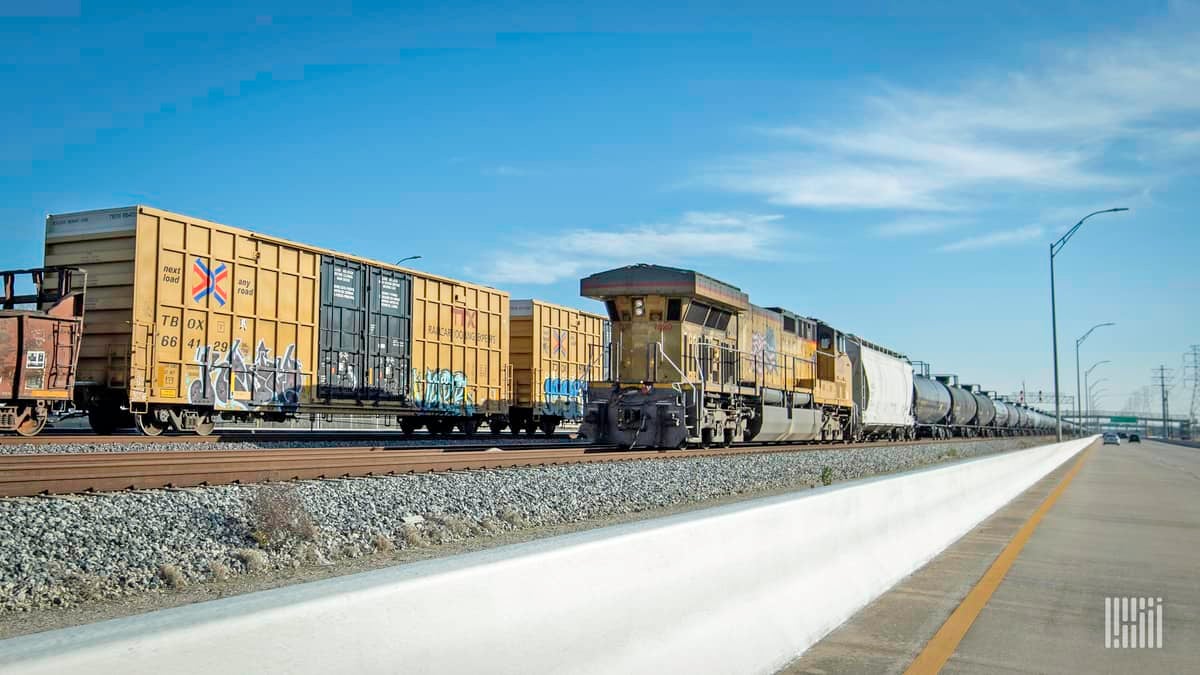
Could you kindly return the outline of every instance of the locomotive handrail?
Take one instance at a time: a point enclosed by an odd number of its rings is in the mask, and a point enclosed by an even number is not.
[[[666,354],[661,341],[655,342],[655,344],[660,355],[676,370],[679,375],[692,389],[695,408],[694,418],[696,421],[697,429],[700,422],[700,398],[696,386],[678,365]],[[686,418],[684,421],[686,426]]]

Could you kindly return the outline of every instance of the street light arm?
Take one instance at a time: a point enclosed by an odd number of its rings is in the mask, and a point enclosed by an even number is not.
[[[1089,375],[1094,369],[1100,365],[1107,363],[1111,363],[1111,360],[1104,360],[1096,363],[1090,368],[1085,372],[1085,375]]]
[[[1089,330],[1076,341],[1077,345],[1081,345],[1090,335],[1093,331],[1100,327],[1112,326],[1116,325],[1115,322],[1106,322],[1104,323],[1098,324],[1089,329]]]
[[[1111,213],[1129,210],[1125,207],[1119,207],[1110,209],[1100,210],[1089,214],[1084,217],[1055,243],[1051,247],[1051,257],[1054,257],[1065,246],[1068,241],[1089,217],[1103,213]]]

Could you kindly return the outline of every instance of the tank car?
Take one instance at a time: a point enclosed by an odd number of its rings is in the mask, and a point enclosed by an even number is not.
[[[952,399],[949,389],[939,381],[925,376],[914,376],[914,411],[918,435],[937,438],[941,438],[948,434],[948,427],[947,422],[952,406]]]

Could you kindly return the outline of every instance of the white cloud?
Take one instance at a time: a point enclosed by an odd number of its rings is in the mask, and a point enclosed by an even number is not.
[[[1014,245],[1040,239],[1044,234],[1044,229],[1035,225],[1016,229],[1004,231],[997,231],[986,234],[965,238],[942,246],[936,249],[941,252],[958,252],[992,248],[1000,246]]]
[[[730,258],[749,261],[761,261],[776,258],[780,243],[788,236],[782,225],[782,216],[772,215],[714,212],[688,212],[675,222],[605,228],[582,228],[566,231],[559,235],[539,237],[537,243],[498,258],[479,274],[491,283],[552,283],[577,276],[585,269],[642,262],[677,264],[708,258]]]
[[[533,171],[512,165],[496,165],[498,166],[485,167],[482,171],[484,175],[500,177],[522,177],[532,175]]]
[[[895,238],[930,234],[937,233],[962,225],[965,221],[960,220],[939,218],[928,216],[914,216],[900,219],[878,225],[872,230],[875,235],[882,238]]]
[[[1144,159],[1144,164],[1116,168],[1105,162],[1123,148],[1149,148],[1169,139],[1177,161],[1180,149],[1198,152],[1195,116],[1200,113],[1200,30],[1164,26],[1135,36],[1098,38],[1082,49],[1049,51],[1043,65],[1023,72],[985,74],[951,89],[931,90],[883,86],[863,100],[860,111],[848,121],[768,129],[763,132],[783,146],[768,154],[730,159],[706,169],[700,179],[728,190],[758,194],[774,204],[823,209],[887,209],[910,211],[976,210],[983,196],[1005,193],[1129,190],[1145,182],[1147,175],[1162,170],[1161,162]]]

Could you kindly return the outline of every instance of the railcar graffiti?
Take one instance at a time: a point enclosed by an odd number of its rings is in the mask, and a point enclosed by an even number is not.
[[[264,341],[259,341],[253,362],[248,365],[240,350],[241,341],[236,339],[224,354],[210,346],[202,346],[196,349],[194,361],[200,368],[199,376],[192,379],[188,386],[188,401],[193,404],[212,405],[219,409],[247,409],[251,407],[274,406],[290,410],[298,408],[304,378],[303,365],[296,355],[296,344],[288,344],[282,357],[274,357]]]
[[[413,400],[423,410],[447,412],[470,415],[475,413],[475,402],[473,393],[469,389],[469,381],[463,372],[444,369],[426,369],[422,375],[414,370],[413,377]]]
[[[542,407],[542,414],[554,415],[567,419],[577,419],[582,417],[583,402],[586,396],[588,383],[586,379],[577,379],[555,378],[545,378],[543,383],[544,401]]]
[[[764,333],[756,332],[752,334],[751,351],[753,357],[755,373],[759,375],[766,373],[774,373],[778,371],[777,341],[774,328],[767,328]]]

